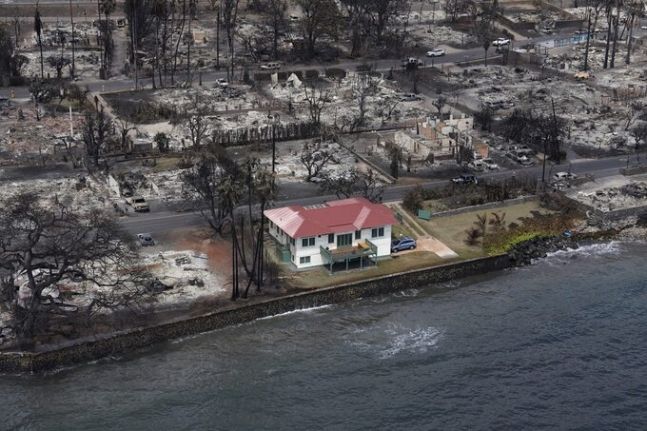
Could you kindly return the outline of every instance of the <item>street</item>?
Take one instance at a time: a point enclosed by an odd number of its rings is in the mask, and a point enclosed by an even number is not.
[[[129,232],[133,234],[146,232],[156,236],[172,230],[206,225],[204,217],[198,212],[177,213],[165,210],[148,213],[134,214],[122,220],[121,225]],[[619,174],[619,169],[626,166],[627,155],[591,160],[581,159],[571,164],[571,172],[580,175],[591,174],[596,178],[600,178]],[[329,200],[337,199],[336,195],[299,196],[295,195],[287,199],[280,199],[275,202],[275,207],[294,205],[310,205],[322,203]],[[514,175],[519,176],[529,176],[541,179],[542,165],[525,168],[521,168],[516,171],[489,172],[478,176],[483,179],[499,179],[508,178]],[[417,185],[397,185],[386,188],[383,197],[384,202],[400,201],[408,191],[414,189]],[[449,180],[436,180],[419,184],[426,189],[436,189],[446,186]],[[568,170],[568,165],[564,165],[552,169],[551,175],[560,170]],[[548,180],[549,169],[547,165],[546,176]]]

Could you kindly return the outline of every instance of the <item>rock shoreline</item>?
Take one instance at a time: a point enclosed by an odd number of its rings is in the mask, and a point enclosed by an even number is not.
[[[518,244],[508,251],[508,255],[515,266],[524,266],[532,264],[534,260],[545,258],[551,253],[568,250],[576,250],[581,246],[586,244],[606,242],[615,240],[628,241],[642,241],[647,240],[647,228],[639,227],[632,224],[621,229],[615,228],[590,232],[586,232],[575,234],[569,237],[563,236],[540,236]]]

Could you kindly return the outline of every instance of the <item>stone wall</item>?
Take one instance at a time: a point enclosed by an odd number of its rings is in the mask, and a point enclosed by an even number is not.
[[[85,362],[112,355],[122,354],[153,344],[246,322],[265,317],[299,309],[344,302],[356,299],[395,292],[412,287],[439,288],[433,284],[508,268],[512,266],[509,255],[500,255],[389,275],[382,277],[294,294],[247,304],[234,304],[229,308],[194,318],[172,322],[152,327],[140,328],[45,352],[31,353],[0,353],[0,372],[37,372],[72,364]]]
[[[491,202],[480,205],[464,207],[450,210],[432,213],[432,217],[443,217],[456,215],[476,211],[495,209],[503,208],[514,205],[538,200],[538,196],[534,195],[524,196],[517,198],[500,201]]]

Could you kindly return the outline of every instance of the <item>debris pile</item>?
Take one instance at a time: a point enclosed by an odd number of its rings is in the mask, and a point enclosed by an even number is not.
[[[599,188],[594,190],[582,191],[577,193],[574,198],[598,210],[605,212],[638,207],[647,207],[647,182],[636,182],[630,181],[620,185],[620,184],[612,186]]]

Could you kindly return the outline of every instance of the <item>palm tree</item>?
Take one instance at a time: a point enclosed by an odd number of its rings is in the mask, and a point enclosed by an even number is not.
[[[99,27],[101,34],[101,42],[100,46],[101,54],[103,74],[105,74],[107,65],[109,41],[111,31],[109,27],[109,16],[116,8],[116,0],[98,0]],[[105,18],[105,23],[102,23],[101,18],[101,13],[103,13]]]
[[[43,56],[42,37],[42,29],[43,27],[41,17],[38,6],[38,1],[36,4],[36,10],[34,20],[34,29],[37,35],[37,38],[40,51],[41,78],[44,79],[44,60]]]
[[[625,62],[628,66],[630,64],[631,56],[633,34],[633,30],[635,23],[636,18],[642,17],[644,14],[644,8],[645,6],[643,1],[637,1],[635,0],[627,5],[627,13],[629,14],[629,18],[627,22],[627,25],[629,29],[627,41],[627,52]]]
[[[496,233],[500,232],[505,229],[505,219],[506,213],[504,212],[500,213],[498,212],[495,212],[491,213],[493,218],[489,219],[489,223],[493,228],[494,232]]]

